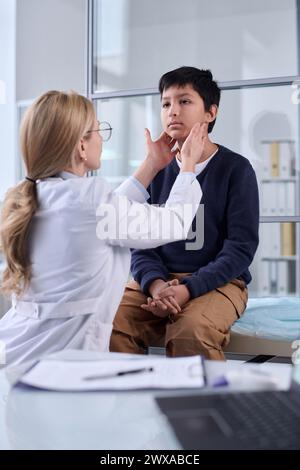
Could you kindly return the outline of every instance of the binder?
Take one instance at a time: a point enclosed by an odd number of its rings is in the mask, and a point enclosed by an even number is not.
[[[289,290],[289,276],[288,261],[282,261],[278,262],[278,293],[283,296],[288,294]]]
[[[296,246],[295,241],[296,243],[295,230],[295,224],[291,222],[286,222],[288,223],[282,223],[281,226],[281,255],[284,256],[294,256],[296,253]]]
[[[279,142],[272,142],[270,145],[270,153],[271,173],[271,177],[279,177],[279,163],[280,165],[279,158],[279,154],[280,150],[279,146]]]
[[[269,264],[269,273],[270,279],[269,277],[270,283],[270,287],[269,285],[270,290],[270,294],[277,294],[278,290],[278,263],[275,261],[271,261]]]
[[[282,215],[295,215],[295,184],[292,180],[291,182],[283,183],[281,184],[285,184],[285,201],[286,199],[285,208],[285,214]]]
[[[287,142],[281,142],[280,145],[280,177],[284,178],[288,178],[292,176],[292,157],[291,150],[292,150],[290,142],[286,141]]]
[[[269,152],[270,154],[269,144],[265,143],[267,142],[262,142],[262,177],[265,178],[270,178],[271,173],[270,162],[270,157]]]
[[[269,225],[270,229],[269,228],[270,237],[268,241],[270,245],[271,250],[271,256],[277,258],[280,256],[281,252],[281,240],[280,225],[277,223],[271,223],[267,225]]]
[[[262,269],[260,273],[261,275],[261,283],[260,281],[261,288],[261,292],[262,296],[266,296],[269,295],[270,291],[270,285],[269,266],[269,262],[267,261],[262,261]]]
[[[276,198],[277,205],[277,209],[276,213],[281,216],[288,215],[287,212],[287,200],[288,190],[287,185],[291,183],[282,182],[278,182],[277,186],[277,190],[274,195]]]

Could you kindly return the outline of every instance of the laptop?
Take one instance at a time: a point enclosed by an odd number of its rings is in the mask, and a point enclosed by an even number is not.
[[[161,410],[167,417],[183,449],[193,450],[218,449],[300,449],[300,364],[293,367],[291,387],[286,391],[263,391],[214,393],[208,394],[173,395],[156,398],[156,402]]]

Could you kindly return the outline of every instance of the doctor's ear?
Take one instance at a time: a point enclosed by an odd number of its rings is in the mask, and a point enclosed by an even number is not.
[[[87,159],[86,152],[86,148],[85,144],[83,140],[80,140],[77,146],[77,154],[80,160],[82,161],[82,160],[86,161]]]
[[[83,139],[82,138],[79,142],[77,147],[80,154],[80,155],[84,152],[85,152],[86,149],[85,146]]]

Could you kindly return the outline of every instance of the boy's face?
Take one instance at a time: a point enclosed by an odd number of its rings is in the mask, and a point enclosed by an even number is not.
[[[194,90],[192,86],[188,84],[183,87],[172,86],[163,91],[161,99],[161,118],[163,129],[169,136],[179,141],[185,140],[194,124],[198,122],[202,123],[206,122],[208,123],[215,119],[217,107],[212,105],[210,113],[205,111],[204,102],[200,95]]]

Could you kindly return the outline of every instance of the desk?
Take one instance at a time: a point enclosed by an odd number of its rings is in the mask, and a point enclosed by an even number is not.
[[[104,449],[108,450],[119,449],[166,449],[171,450],[180,448],[177,440],[173,434],[165,418],[158,409],[154,400],[154,396],[163,395],[178,394],[178,391],[140,391],[65,393],[41,391],[18,386],[10,390],[3,369],[0,373],[0,449]],[[206,361],[207,367],[208,382],[210,383],[226,369],[245,366],[242,362],[230,361],[226,363],[211,361]],[[266,364],[262,365],[281,378],[282,388],[288,388],[291,366],[287,364]],[[215,393],[212,389],[205,393]],[[182,393],[187,394],[187,389]]]

